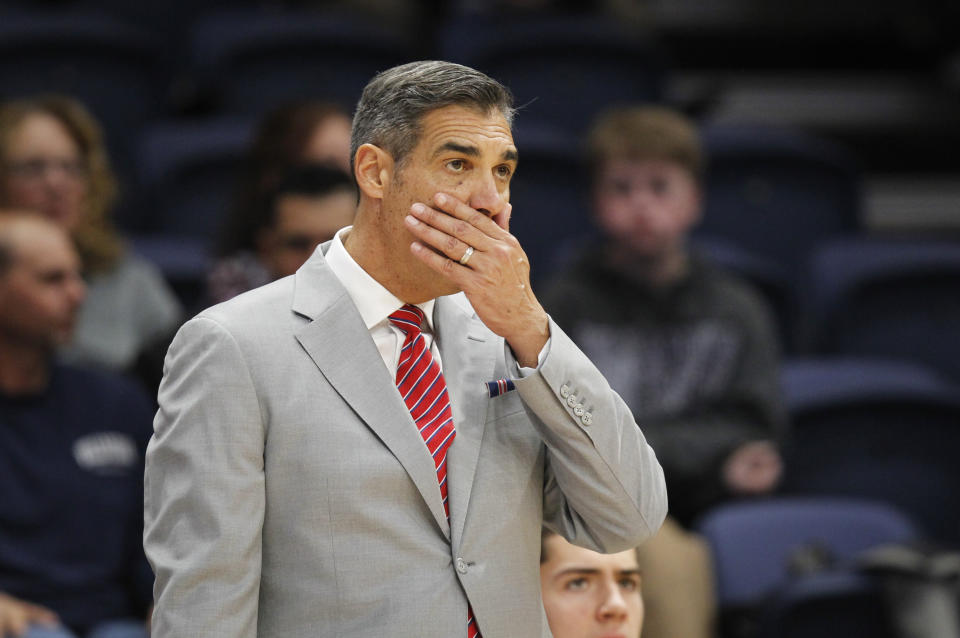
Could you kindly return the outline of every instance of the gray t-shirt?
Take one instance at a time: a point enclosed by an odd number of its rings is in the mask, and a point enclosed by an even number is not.
[[[178,300],[156,267],[135,255],[128,254],[110,271],[96,274],[87,281],[87,295],[82,307],[72,343],[62,353],[66,361],[116,370],[125,370],[133,364],[141,350],[177,327],[182,318],[183,311]]]

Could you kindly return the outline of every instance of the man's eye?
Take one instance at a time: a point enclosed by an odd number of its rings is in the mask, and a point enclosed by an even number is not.
[[[659,195],[666,194],[669,190],[669,184],[667,180],[654,180],[651,185],[653,192]]]
[[[588,583],[587,578],[580,578],[572,579],[566,583],[565,588],[572,591],[580,591],[586,588]]]
[[[460,172],[466,168],[466,162],[461,159],[455,159],[447,162],[447,167],[456,172]]]
[[[497,167],[497,174],[500,178],[504,179],[508,179],[512,175],[512,171],[510,167],[505,165]]]
[[[639,582],[637,578],[628,577],[620,580],[620,585],[624,590],[631,591],[637,591],[639,588]]]
[[[607,187],[609,192],[615,195],[621,196],[625,196],[630,194],[632,187],[630,183],[626,181],[616,180],[608,182]]]

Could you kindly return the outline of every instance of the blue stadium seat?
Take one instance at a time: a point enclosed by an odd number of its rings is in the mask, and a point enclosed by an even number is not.
[[[750,252],[770,259],[795,276],[801,272],[814,245],[827,238],[847,235],[860,230],[860,176],[857,165],[845,151],[821,139],[795,131],[747,126],[716,126],[705,127],[702,132],[705,149],[709,159],[703,220],[695,232],[699,235],[722,237],[734,242]]]
[[[335,102],[352,111],[365,85],[377,72],[410,59],[409,44],[392,33],[354,17],[302,11],[276,12],[238,9],[211,13],[198,20],[191,30],[192,61],[202,81],[218,89],[221,108],[226,112],[257,115],[282,103],[300,99],[317,98]]]
[[[893,507],[880,503],[856,499],[812,498],[800,499],[779,498],[759,501],[730,503],[719,506],[708,512],[695,527],[706,538],[713,556],[723,635],[730,638],[756,636],[764,623],[772,623],[775,619],[764,617],[776,611],[771,605],[780,592],[787,592],[808,578],[832,572],[850,572],[854,558],[863,551],[886,543],[911,541],[919,536],[910,519]]]
[[[956,468],[960,437],[960,387],[928,368],[910,362],[861,359],[789,360],[784,367],[784,394],[793,427],[792,437],[784,452],[785,473],[781,490],[786,494],[844,496],[877,499],[895,505],[912,517],[929,537],[945,543],[960,543],[960,519],[946,513],[960,510],[960,474]]]
[[[808,300],[811,321],[810,350],[824,354],[903,358],[923,362],[960,381],[960,242],[929,240],[890,240],[860,238],[826,242],[817,248],[809,263]]]
[[[596,234],[590,218],[589,189],[589,175],[583,163],[576,138],[568,132],[524,120],[521,116],[516,123],[514,136],[519,152],[518,170],[511,184],[511,202],[513,206],[510,231],[517,237],[530,259],[532,283],[545,282],[569,261],[569,256]]]
[[[663,58],[649,43],[610,21],[593,17],[541,14],[534,16],[511,16],[508,21],[495,17],[473,16],[457,17],[441,27],[440,55],[445,59],[477,68],[507,85],[515,95],[521,119],[550,123],[574,134],[582,133],[601,109],[613,105],[657,101],[661,98],[665,75]]]
[[[150,200],[143,205],[150,217],[141,224],[142,232],[196,237],[211,243],[220,228],[236,187],[243,158],[253,130],[253,120],[227,117],[201,121],[159,123],[150,127],[141,139],[139,164],[141,189]]]
[[[759,622],[759,637],[765,638],[898,638],[895,621],[878,584],[867,576],[848,568],[843,570],[829,571],[811,574],[787,584],[766,604]]]
[[[61,93],[77,98],[87,106],[103,126],[112,158],[121,177],[129,180],[136,150],[133,142],[145,124],[163,113],[168,75],[164,65],[162,49],[150,34],[98,13],[61,11],[57,12],[0,12],[0,98],[20,97],[42,93]]]

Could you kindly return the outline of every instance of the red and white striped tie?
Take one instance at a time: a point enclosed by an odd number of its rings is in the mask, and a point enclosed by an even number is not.
[[[390,321],[402,331],[405,336],[398,363],[396,382],[399,391],[434,461],[445,514],[449,522],[446,455],[456,435],[446,384],[439,366],[432,356],[421,332],[424,315],[420,308],[407,304],[389,316]],[[472,611],[468,606],[468,638],[481,638]]]

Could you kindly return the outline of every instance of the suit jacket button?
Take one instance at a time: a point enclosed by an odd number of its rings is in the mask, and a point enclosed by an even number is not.
[[[562,385],[559,392],[560,392],[560,396],[565,399],[569,396],[570,392],[570,389],[568,385],[564,384],[565,385]]]
[[[581,418],[581,423],[585,426],[590,426],[592,423],[592,414],[588,412],[585,412]]]
[[[577,403],[577,398],[576,396],[571,394],[572,395],[567,396],[566,401],[567,405],[572,408],[573,407],[578,404]]]
[[[456,560],[456,568],[458,572],[462,574],[466,574],[468,570],[468,566],[466,562],[463,558],[459,557]]]
[[[573,413],[578,417],[583,417],[585,413],[585,409],[583,408],[582,404],[577,404],[574,408]]]

